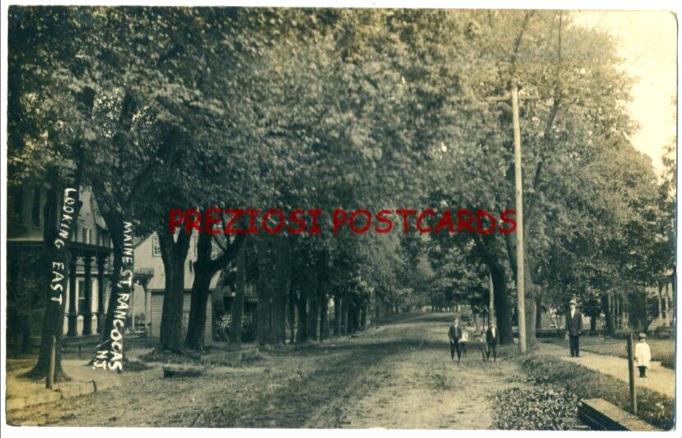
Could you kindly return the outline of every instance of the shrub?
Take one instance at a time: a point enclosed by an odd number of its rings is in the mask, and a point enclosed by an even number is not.
[[[655,338],[660,339],[668,339],[672,338],[672,336],[673,332],[671,327],[668,327],[660,326],[655,329],[653,334]]]
[[[549,328],[547,329],[537,329],[536,332],[536,337],[539,338],[558,338],[563,339],[565,331],[563,329]]]
[[[530,388],[513,387],[499,392],[494,396],[496,413],[494,426],[499,429],[514,430],[567,430],[575,427],[577,415],[577,396],[562,388],[556,388],[550,385],[538,385]]]
[[[256,338],[256,324],[247,318],[242,318],[241,337],[241,342],[253,342]],[[220,335],[219,336],[220,340],[228,340],[231,327],[231,323],[232,319],[230,314],[226,314],[220,317],[217,317],[217,324],[219,328]]]
[[[664,357],[661,358],[661,365],[668,368],[673,369],[675,369],[675,358],[672,354],[668,356]]]

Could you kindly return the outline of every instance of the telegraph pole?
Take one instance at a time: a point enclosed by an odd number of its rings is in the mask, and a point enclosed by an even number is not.
[[[521,142],[519,116],[518,93],[518,85],[514,79],[511,93],[512,101],[514,144],[515,178],[515,205],[517,222],[516,235],[516,263],[517,273],[516,277],[517,295],[517,313],[519,336],[519,347],[521,353],[526,353],[525,304],[524,249],[523,200]]]
[[[492,278],[492,274],[489,270],[489,319],[488,324],[490,325],[493,320],[494,316],[494,286]]]

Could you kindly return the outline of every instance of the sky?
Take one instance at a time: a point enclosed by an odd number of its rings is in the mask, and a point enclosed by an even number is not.
[[[639,125],[639,130],[630,138],[635,148],[651,157],[655,169],[660,172],[663,168],[661,159],[664,146],[676,140],[676,109],[673,101],[677,94],[677,23],[672,13],[664,11],[580,11],[574,13],[575,23],[586,27],[597,28],[610,34],[616,38],[618,45],[618,54],[623,60],[621,67],[627,75],[637,80],[631,91],[632,101],[629,105],[629,110],[632,117]]]

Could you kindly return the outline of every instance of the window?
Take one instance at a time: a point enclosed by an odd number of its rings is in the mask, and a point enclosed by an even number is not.
[[[24,210],[23,190],[20,188],[15,188],[13,192],[14,196],[14,208],[16,216],[17,225],[23,226],[24,218],[24,213],[23,208]]]
[[[85,296],[85,283],[84,279],[79,279],[78,282],[78,313],[81,314],[87,313],[87,310]]]
[[[32,222],[33,226],[40,227],[40,188],[35,188],[33,193],[32,212]]]
[[[155,233],[152,237],[152,256],[155,257],[161,257],[161,253],[160,242],[158,237]]]

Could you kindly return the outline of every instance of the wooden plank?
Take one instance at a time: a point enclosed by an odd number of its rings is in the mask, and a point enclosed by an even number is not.
[[[653,431],[658,431],[659,429],[641,420],[637,417],[623,410],[617,406],[603,399],[584,399],[579,402],[578,409],[578,414],[579,418],[595,430]]]

